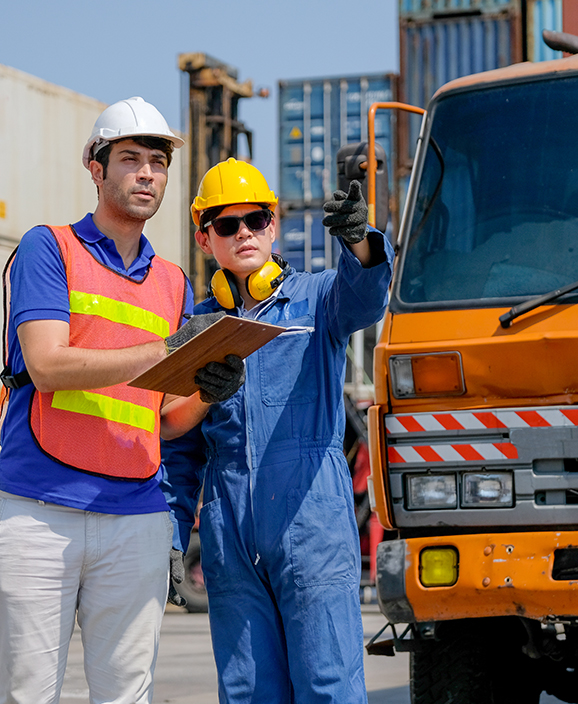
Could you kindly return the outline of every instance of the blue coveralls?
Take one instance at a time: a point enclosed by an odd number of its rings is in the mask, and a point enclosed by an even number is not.
[[[347,343],[352,332],[378,322],[384,314],[393,256],[392,248],[380,232],[372,231],[369,236],[376,265],[365,269],[345,245],[337,269],[315,274],[293,272],[283,283],[280,292],[259,306],[256,318],[289,329],[246,359],[246,383],[231,399],[213,406],[202,425],[207,460],[200,525],[203,570],[208,594],[212,639],[218,672],[220,701],[237,704],[310,703],[359,704],[367,702],[363,668],[363,636],[359,597],[360,553],[350,473],[343,451],[345,421],[343,394]],[[221,308],[213,297],[195,306],[195,313],[209,313]],[[165,453],[169,477],[172,463],[180,463]]]

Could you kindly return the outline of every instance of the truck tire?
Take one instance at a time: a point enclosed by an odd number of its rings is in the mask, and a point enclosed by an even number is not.
[[[426,640],[415,643],[421,647],[410,654],[410,684],[411,704],[538,704],[542,690],[533,674],[533,663],[521,651],[520,644],[500,631],[494,631],[492,636],[484,626],[478,627],[470,622],[454,622],[439,629],[439,637],[434,640]]]
[[[186,603],[185,607],[189,613],[208,613],[208,598],[203,579],[200,560],[201,551],[199,534],[195,531],[191,533],[189,546],[184,559],[185,576],[184,581],[180,584],[174,585],[179,594],[186,599]]]

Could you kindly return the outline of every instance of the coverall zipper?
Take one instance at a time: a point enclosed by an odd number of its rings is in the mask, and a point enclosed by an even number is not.
[[[254,485],[253,462],[253,456],[251,444],[252,432],[252,424],[253,420],[249,413],[249,405],[247,401],[247,394],[245,391],[244,398],[245,416],[247,420],[246,427],[246,455],[249,472],[250,481],[249,485],[250,493],[250,501],[251,519],[253,530],[255,557],[253,561],[254,567],[258,564],[261,558],[258,550],[254,506]],[[254,316],[245,315],[241,317],[249,317],[256,320],[264,313],[274,306],[278,296],[274,296],[269,302],[257,311]],[[249,387],[246,378],[245,384],[247,390]],[[246,376],[249,373],[246,366]]]

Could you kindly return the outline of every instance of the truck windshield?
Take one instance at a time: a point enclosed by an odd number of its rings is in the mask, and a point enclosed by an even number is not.
[[[431,113],[432,127],[404,258],[398,295],[401,302],[412,304],[440,304],[446,301],[453,307],[477,305],[487,306],[502,300],[543,294],[578,280],[578,131],[574,118],[578,111],[578,75],[567,78],[535,81],[466,91],[441,98]]]

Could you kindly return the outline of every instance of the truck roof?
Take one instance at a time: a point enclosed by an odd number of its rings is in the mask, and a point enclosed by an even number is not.
[[[541,62],[525,62],[513,64],[509,66],[466,76],[452,80],[441,87],[434,94],[435,99],[446,92],[488,83],[500,83],[513,80],[514,81],[536,76],[571,71],[578,71],[578,54],[570,57]]]

